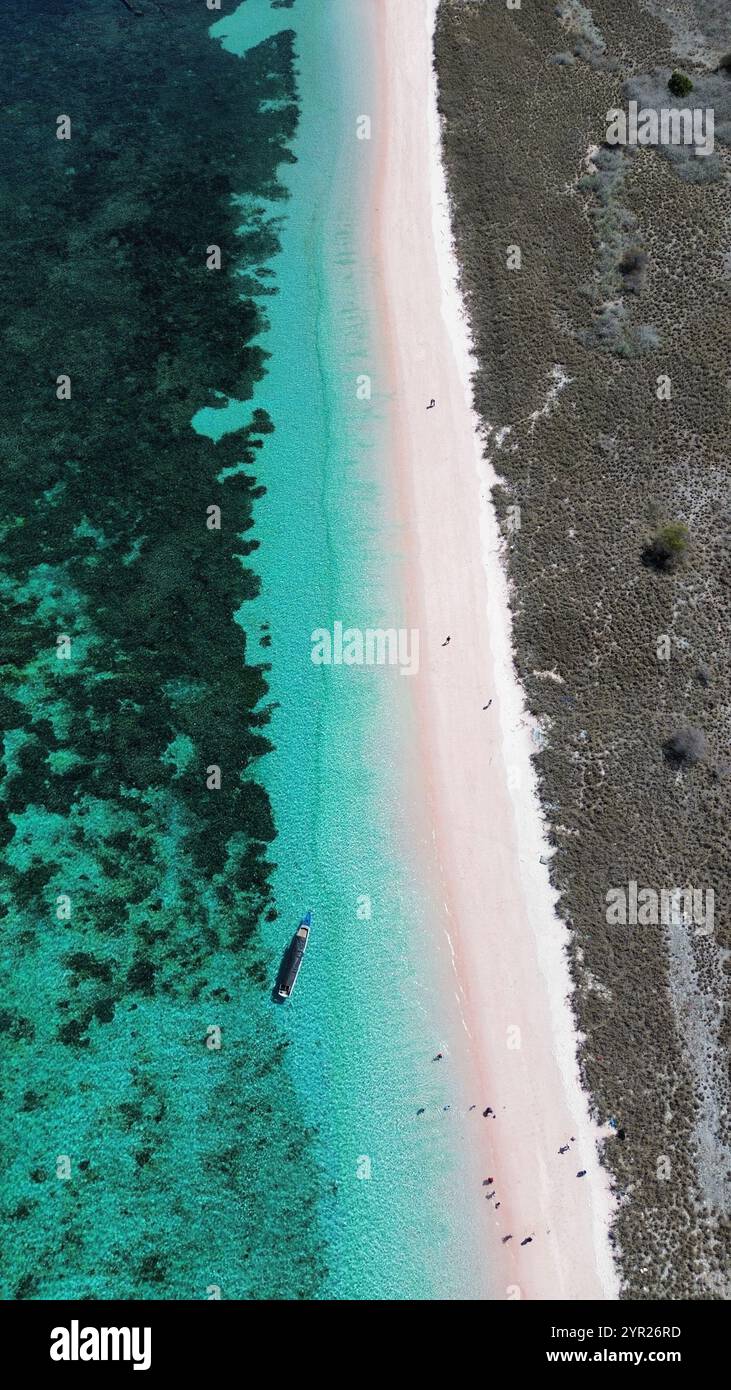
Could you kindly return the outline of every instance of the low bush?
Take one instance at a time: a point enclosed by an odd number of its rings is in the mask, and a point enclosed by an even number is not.
[[[688,725],[677,730],[667,740],[664,746],[665,754],[669,762],[678,767],[685,765],[694,765],[706,758],[707,742],[706,737],[702,730]]]
[[[673,96],[681,98],[689,94],[693,89],[693,82],[686,74],[674,70],[668,82],[668,88]]]
[[[673,521],[663,523],[657,528],[643,552],[643,564],[664,572],[670,572],[678,566],[684,557],[687,550],[689,538],[688,529],[684,522]]]

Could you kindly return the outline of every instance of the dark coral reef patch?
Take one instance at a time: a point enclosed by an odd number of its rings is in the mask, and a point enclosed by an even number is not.
[[[324,1273],[313,1210],[320,1191],[311,1144],[284,1069],[284,1053],[260,984],[269,970],[257,924],[271,909],[269,849],[276,832],[256,764],[266,752],[266,667],[247,642],[245,602],[258,592],[251,527],[273,421],[255,409],[248,426],[217,444],[190,428],[195,411],[231,396],[246,402],[266,368],[255,270],[277,249],[271,232],[241,223],[234,196],[282,198],[277,166],[289,160],[297,113],[292,32],[284,31],[239,60],[207,35],[212,16],[198,0],[128,7],[111,0],[39,0],[3,7],[0,35],[9,66],[3,125],[3,298],[13,311],[3,341],[0,425],[3,787],[1,835],[6,864],[1,903],[5,976],[1,1042],[8,1052],[4,1133],[9,1150],[7,1210],[15,1213],[2,1275],[5,1297],[213,1297],[313,1296]],[[209,245],[222,246],[222,270],[206,268]],[[60,116],[70,118],[71,139],[56,138]],[[220,508],[220,529],[207,527],[212,507]]]

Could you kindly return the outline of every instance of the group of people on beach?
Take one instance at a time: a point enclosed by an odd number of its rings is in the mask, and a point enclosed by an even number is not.
[[[492,1189],[485,1194],[486,1201],[492,1201],[496,1195],[493,1176],[489,1176],[482,1181],[482,1186]],[[569,1151],[571,1147],[576,1141],[576,1137],[572,1135],[569,1140],[558,1148],[558,1154],[563,1155]],[[487,1105],[482,1112],[483,1118],[498,1118],[492,1106]],[[533,1243],[535,1232],[524,1237],[520,1243],[521,1247]],[[432,1058],[433,1063],[441,1062],[444,1058],[444,1052],[440,1050]],[[504,1245],[513,1239],[513,1233],[508,1233],[501,1238],[501,1243]],[[587,1169],[577,1170],[577,1179],[586,1176]],[[425,1114],[425,1107],[421,1107],[416,1111],[417,1115]],[[494,1208],[496,1212],[500,1207],[502,1202],[497,1201]],[[468,1108],[470,1112],[477,1108],[476,1104],[472,1104]],[[446,1111],[450,1106],[443,1106]]]

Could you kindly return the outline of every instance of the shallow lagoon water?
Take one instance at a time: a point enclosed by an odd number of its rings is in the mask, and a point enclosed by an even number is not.
[[[273,753],[260,763],[276,822],[274,887],[280,918],[267,931],[275,951],[306,907],[315,912],[311,942],[292,1003],[280,1013],[281,1027],[291,1041],[288,1062],[306,1113],[318,1130],[323,1166],[336,1198],[322,1207],[330,1273],[325,1296],[356,1298],[479,1297],[485,1284],[465,1191],[466,1101],[460,1078],[431,1062],[446,1032],[456,1027],[443,947],[429,923],[435,878],[427,845],[416,843],[412,798],[420,793],[410,678],[390,666],[316,666],[311,659],[311,635],[317,628],[410,628],[401,586],[402,534],[390,491],[388,446],[391,400],[378,339],[375,269],[367,235],[378,141],[357,139],[359,117],[369,113],[377,131],[373,35],[358,0],[295,8],[286,13],[294,29],[300,118],[293,149],[298,162],[279,171],[290,194],[279,229],[281,252],[273,261],[278,293],[265,305],[270,329],[262,341],[272,358],[251,402],[197,416],[194,427],[217,432],[263,405],[277,425],[266,455],[266,495],[256,510],[261,595],[252,607],[270,638]],[[245,52],[283,14],[251,0],[211,30],[231,51]],[[370,399],[363,397],[363,375],[370,377]]]

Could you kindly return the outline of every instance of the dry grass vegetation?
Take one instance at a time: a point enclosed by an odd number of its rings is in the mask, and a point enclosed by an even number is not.
[[[486,445],[502,482],[495,493],[499,516],[518,503],[522,527],[505,527],[505,552],[512,582],[517,666],[548,739],[537,758],[582,1032],[581,1065],[600,1119],[615,1118],[625,1137],[603,1146],[621,1201],[615,1232],[628,1298],[723,1298],[728,1256],[728,1103],[723,1056],[729,1040],[724,998],[728,955],[731,511],[729,333],[731,167],[728,118],[719,119],[713,163],[603,146],[607,111],[644,92],[665,92],[672,71],[683,70],[695,84],[690,99],[731,109],[731,70],[721,62],[731,48],[731,24],[713,0],[692,0],[693,24],[688,27],[686,0],[659,6],[648,0],[523,4],[520,10],[474,0],[441,0],[436,52],[456,237],[480,370],[475,378],[476,407],[493,432]],[[689,926],[608,926],[606,892],[631,880],[656,889],[690,885],[715,892],[715,925],[708,935]],[[508,246],[521,248],[522,268],[508,270]],[[559,367],[564,385],[540,415]],[[536,674],[556,669],[560,682]]]

